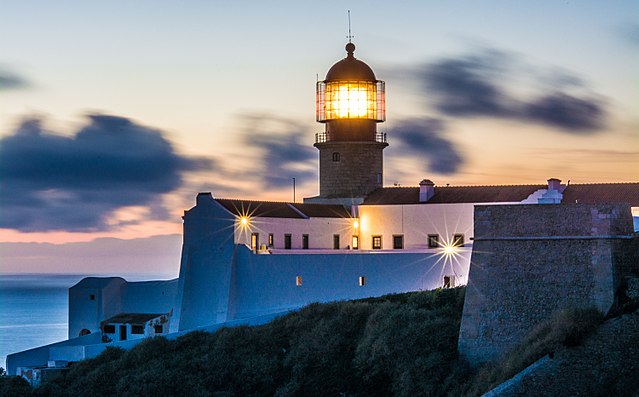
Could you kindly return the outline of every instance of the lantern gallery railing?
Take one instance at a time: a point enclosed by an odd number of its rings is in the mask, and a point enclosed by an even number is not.
[[[385,83],[380,80],[376,81],[322,81],[317,83],[316,102],[316,115],[317,121],[322,122],[340,119],[362,119],[375,120],[382,123],[385,119]]]
[[[323,143],[327,142],[334,141],[334,139],[331,139],[331,134],[328,132],[320,132],[315,134],[315,143]],[[377,132],[376,134],[375,141],[381,143],[387,143],[387,134],[384,132]]]

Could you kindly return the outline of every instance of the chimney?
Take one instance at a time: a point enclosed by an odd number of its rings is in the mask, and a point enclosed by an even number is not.
[[[561,182],[562,181],[556,178],[551,178],[547,180],[548,184],[548,189],[551,190],[562,191]]]
[[[548,184],[548,189],[544,192],[542,196],[538,198],[538,204],[561,204],[563,197],[563,192],[566,187],[561,185],[561,180],[555,178],[551,178],[547,180]]]
[[[434,184],[431,180],[425,179],[419,183],[420,190],[419,188],[419,202],[421,203],[426,202],[431,199],[434,195],[435,193],[434,188]]]

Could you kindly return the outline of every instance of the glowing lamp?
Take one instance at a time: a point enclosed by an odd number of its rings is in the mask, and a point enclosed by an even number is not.
[[[451,245],[446,245],[444,248],[444,253],[447,255],[451,255],[455,253],[456,251],[456,250],[455,246]]]
[[[382,123],[385,119],[385,81],[377,80],[373,72],[368,65],[356,59],[353,54],[356,46],[349,42],[346,46],[347,57],[333,66],[326,76],[326,80],[317,82],[316,99],[316,118],[318,122],[327,122],[332,120],[351,119],[358,119],[371,120]]]
[[[323,81],[317,83],[317,121],[322,122],[341,119],[367,119],[381,122],[385,120],[385,85],[383,81],[341,81],[331,82]]]
[[[249,221],[248,217],[244,216],[243,215],[240,219],[240,224],[244,227],[248,225]]]
[[[353,223],[353,226],[356,230],[359,226],[359,223],[356,219]]]

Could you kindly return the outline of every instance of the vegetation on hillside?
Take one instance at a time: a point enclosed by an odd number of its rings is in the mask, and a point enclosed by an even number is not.
[[[460,288],[400,294],[362,300],[312,305],[258,327],[224,328],[215,333],[193,332],[172,341],[159,337],[147,339],[128,351],[111,347],[98,357],[73,364],[69,371],[34,390],[17,377],[5,377],[0,382],[0,396],[95,396],[100,395],[143,396],[440,396],[479,395],[512,376],[540,357],[563,345],[576,345],[602,319],[598,312],[591,310],[572,310],[561,312],[552,320],[538,326],[521,345],[497,364],[488,365],[473,372],[464,360],[457,357],[457,342],[465,289]]]

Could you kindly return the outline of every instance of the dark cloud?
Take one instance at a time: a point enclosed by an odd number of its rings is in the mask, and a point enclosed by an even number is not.
[[[504,118],[545,125],[557,128],[568,133],[592,133],[605,127],[606,111],[601,100],[586,95],[578,96],[564,92],[562,88],[571,86],[581,88],[585,85],[582,80],[566,71],[557,72],[547,78],[546,82],[533,81],[537,92],[548,91],[547,83],[557,86],[550,91],[533,98],[521,98],[510,93],[506,88],[511,81],[518,81],[522,70],[533,69],[527,65],[522,65],[514,56],[494,51],[488,51],[484,54],[445,59],[417,68],[413,74],[421,82],[429,99],[433,100],[435,108],[445,115],[459,117],[483,117]]]
[[[263,185],[275,188],[290,186],[294,176],[299,184],[317,178],[317,151],[307,142],[303,140],[313,134],[308,128],[295,121],[269,114],[243,114],[242,119],[246,125],[243,131],[243,143],[257,151],[258,155],[258,160],[262,165],[259,171]]]
[[[72,136],[61,136],[44,131],[38,120],[26,120],[13,134],[0,139],[0,227],[29,231],[60,230],[87,231],[107,229],[106,218],[113,211],[124,206],[148,206],[157,217],[166,213],[158,208],[159,195],[175,190],[181,185],[183,172],[202,169],[211,165],[210,160],[194,159],[179,155],[161,131],[142,126],[126,118],[103,115],[89,115],[90,123]]]
[[[390,144],[388,153],[399,158],[412,157],[422,166],[424,170],[446,175],[455,173],[463,163],[463,157],[450,141],[443,136],[444,126],[441,120],[431,119],[407,119],[396,122],[389,137]]]
[[[28,82],[23,78],[15,74],[9,72],[5,70],[0,69],[0,91],[8,90],[13,89],[19,89],[24,88],[28,86]]]
[[[508,98],[497,85],[498,77],[496,65],[505,60],[505,56],[491,52],[490,56],[481,57],[471,56],[459,59],[445,59],[434,63],[425,67],[421,74],[428,96],[432,96],[435,101],[436,108],[445,114],[456,116],[493,116],[500,117],[509,116],[512,111],[508,106]]]
[[[527,117],[529,120],[561,128],[567,132],[592,131],[603,128],[604,110],[596,101],[577,98],[563,93],[557,92],[523,105],[522,117]]]

